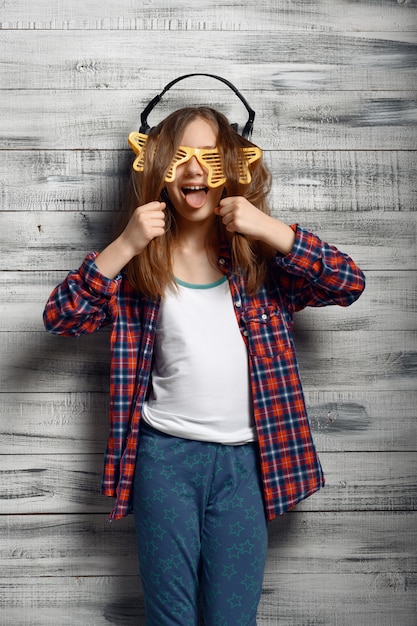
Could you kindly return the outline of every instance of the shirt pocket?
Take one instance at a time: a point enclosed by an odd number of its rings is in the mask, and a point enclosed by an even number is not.
[[[273,306],[266,306],[257,308],[248,308],[243,311],[242,315],[243,325],[243,335],[247,338],[249,355],[260,358],[272,358],[281,354],[291,348],[291,340],[289,332],[280,310]]]

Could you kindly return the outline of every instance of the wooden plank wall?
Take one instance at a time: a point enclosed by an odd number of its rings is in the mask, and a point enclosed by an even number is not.
[[[115,210],[122,204],[130,158],[126,142],[127,133],[137,129],[141,108],[170,80],[183,73],[203,71],[224,75],[241,89],[257,112],[254,140],[264,149],[275,179],[271,199],[275,214],[287,222],[298,221],[350,253],[366,271],[368,286],[362,298],[352,308],[302,312],[297,321],[297,341],[311,420],[327,478],[327,488],[270,526],[270,549],[258,626],[416,626],[416,478],[417,474],[416,363],[416,60],[416,0],[229,0],[69,1],[57,0],[16,0],[0,3],[1,62],[0,67],[1,266],[0,317],[1,360],[0,375],[0,524],[0,623],[5,626],[143,625],[143,607],[136,567],[132,519],[110,525],[105,521],[112,502],[98,495],[107,424],[108,353],[106,333],[74,341],[45,334],[40,316],[50,289],[93,248],[99,248],[110,239]],[[244,109],[230,91],[211,80],[193,79],[178,86],[153,115],[153,121],[185,103],[205,103],[222,108],[235,121],[244,121]]]

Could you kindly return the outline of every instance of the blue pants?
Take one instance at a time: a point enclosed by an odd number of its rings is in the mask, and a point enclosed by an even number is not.
[[[261,594],[267,546],[267,526],[259,477],[257,444],[233,446],[182,439],[163,434],[143,423],[136,465],[133,503],[141,577],[145,600],[147,626],[197,626],[199,622],[199,597],[201,588],[205,626],[256,626],[256,614]]]

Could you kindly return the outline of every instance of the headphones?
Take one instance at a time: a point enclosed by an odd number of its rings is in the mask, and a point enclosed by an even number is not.
[[[151,129],[147,121],[149,115],[153,109],[160,101],[166,92],[173,86],[180,81],[187,78],[195,76],[204,76],[213,78],[226,84],[236,95],[241,101],[245,107],[248,113],[248,119],[243,129],[241,134],[243,137],[248,139],[252,133],[255,115],[255,111],[250,106],[247,101],[234,85],[231,82],[224,78],[213,74],[201,73],[193,73],[180,76],[168,83],[159,94],[152,99],[141,113],[141,124],[139,132],[144,135],[148,135]],[[238,125],[235,123],[230,126],[238,133]]]

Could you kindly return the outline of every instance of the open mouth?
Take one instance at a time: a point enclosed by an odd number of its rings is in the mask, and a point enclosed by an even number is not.
[[[207,194],[209,190],[207,186],[184,186],[181,190],[187,202],[191,207],[196,208],[200,208],[204,204],[206,200]]]
[[[204,186],[187,186],[189,187],[184,187],[183,186],[182,191],[185,196],[189,195],[190,193],[201,192],[207,193],[208,191],[208,187]]]

